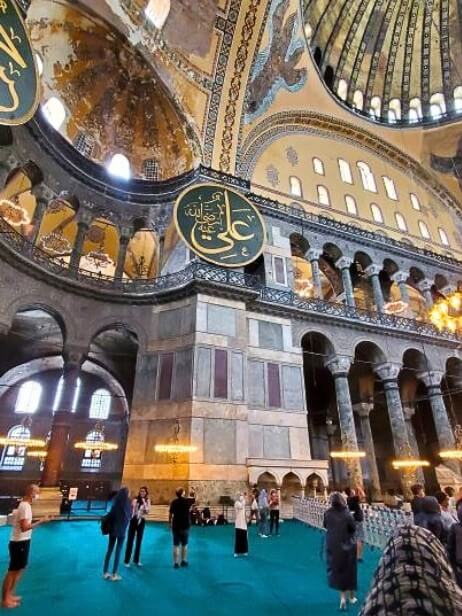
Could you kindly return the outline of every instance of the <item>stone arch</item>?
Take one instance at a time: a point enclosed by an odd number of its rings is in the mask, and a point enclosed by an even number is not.
[[[269,490],[274,488],[276,489],[281,485],[281,480],[279,476],[278,476],[272,471],[265,470],[265,471],[260,472],[256,480],[256,482],[259,487],[264,487],[269,493]]]
[[[305,490],[305,496],[315,496],[319,494],[324,494],[324,490],[325,486],[324,480],[319,474],[315,473],[311,473],[306,479]]]
[[[108,316],[93,324],[91,328],[91,334],[88,339],[90,343],[98,336],[106,331],[113,330],[122,329],[135,336],[137,340],[139,352],[141,352],[147,348],[148,335],[142,324],[138,321],[127,324],[127,317],[123,316],[118,317],[116,316]]]
[[[39,310],[49,315],[57,324],[60,328],[64,344],[75,326],[75,320],[71,313],[65,308],[53,299],[53,306],[49,306],[49,298],[45,299],[41,296],[36,295],[16,297],[4,308],[4,312],[10,325],[12,325],[14,319],[17,314],[35,310]]]
[[[303,482],[299,474],[292,470],[284,474],[281,484],[281,504],[292,504],[292,496],[298,496],[300,497],[304,495],[304,487]]]
[[[328,337],[327,332],[311,328],[310,328],[301,335],[300,340],[300,345],[303,349],[307,344],[314,349],[313,353],[319,355],[323,355],[326,361],[335,356],[336,350],[332,342]]]
[[[388,358],[386,354],[377,342],[366,339],[357,342],[354,349],[354,356],[357,361],[371,363],[376,367],[387,362]]]

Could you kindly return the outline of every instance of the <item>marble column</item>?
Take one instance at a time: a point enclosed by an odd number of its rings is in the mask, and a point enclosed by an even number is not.
[[[371,485],[372,499],[376,501],[382,498],[379,474],[377,465],[375,449],[370,422],[370,413],[373,409],[373,403],[360,403],[354,405],[353,409],[358,415],[360,419],[362,433],[364,438],[364,446],[367,458],[366,461],[369,469],[370,481]]]
[[[122,280],[123,276],[125,263],[127,252],[129,242],[131,238],[129,234],[121,234],[119,241],[119,249],[115,271],[114,276],[114,280]]]
[[[393,280],[398,286],[400,293],[401,300],[408,305],[410,300],[407,285],[407,281],[409,277],[408,273],[402,271],[398,271],[393,275],[391,276],[391,280]]]
[[[164,249],[165,238],[163,234],[159,238],[158,250],[157,257],[157,269],[155,275],[156,277],[160,277],[162,274],[162,265]]]
[[[426,307],[430,309],[433,305],[433,299],[431,291],[432,283],[429,279],[424,279],[417,284],[418,289],[420,290],[425,300]]]
[[[412,418],[415,414],[415,408],[414,404],[408,402],[403,404],[403,411],[405,420],[408,439],[412,455],[416,457],[416,458],[420,458],[420,453],[418,444],[414,428],[412,422]],[[424,475],[421,468],[416,470],[416,478],[418,482],[424,485]]]
[[[407,430],[398,383],[398,376],[401,369],[401,364],[386,363],[376,367],[375,371],[382,380],[384,388],[395,451],[396,457],[405,457],[409,455],[410,451],[410,446],[407,434]]]
[[[322,299],[322,290],[320,272],[319,262],[319,258],[321,254],[321,251],[316,249],[310,249],[307,254],[307,256],[310,262],[312,271],[313,297]]]
[[[354,293],[350,270],[351,260],[347,257],[341,257],[336,261],[335,265],[341,272],[344,293],[347,306],[355,307],[355,302]]]
[[[374,301],[376,308],[377,312],[383,312],[384,306],[384,299],[380,281],[379,276],[381,269],[379,266],[372,264],[365,269],[365,273],[369,276],[372,286]]]
[[[334,378],[338,413],[342,443],[343,449],[347,451],[358,451],[357,437],[356,433],[353,410],[350,393],[348,379],[348,374],[351,364],[351,358],[346,356],[338,356],[326,362],[326,366],[331,372]],[[359,459],[351,459],[347,464],[349,471],[349,479],[352,487],[363,484],[361,467]]]
[[[326,422],[326,430],[328,441],[328,446],[329,452],[335,450],[335,438],[337,430],[337,424],[335,424],[331,417],[327,417]],[[339,475],[337,467],[337,460],[330,458],[330,466],[332,477],[332,482],[335,488],[339,487]]]
[[[45,487],[51,487],[58,486],[69,441],[69,435],[72,418],[72,404],[79,375],[84,356],[80,353],[72,353],[72,356],[67,356],[63,369],[63,386],[61,398],[59,406],[53,416],[53,420],[47,455],[41,480],[41,485]]]
[[[31,220],[31,224],[34,228],[28,238],[30,245],[28,247],[31,253],[36,242],[40,228],[42,220],[47,208],[48,204],[47,200],[40,198],[36,198],[36,206]]]
[[[418,374],[419,379],[426,385],[440,450],[456,449],[455,438],[454,434],[444,401],[441,388],[441,383],[444,373],[439,371],[429,371]],[[443,459],[444,464],[456,473],[460,474],[460,464],[454,460]]]
[[[89,223],[85,220],[81,220],[77,222],[77,227],[78,227],[72,251],[69,265],[70,269],[78,269],[83,250],[86,234],[89,228]]]

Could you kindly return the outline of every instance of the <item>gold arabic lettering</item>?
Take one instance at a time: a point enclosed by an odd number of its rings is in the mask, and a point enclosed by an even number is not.
[[[18,108],[19,104],[19,98],[18,94],[16,90],[16,86],[15,81],[9,78],[6,74],[5,67],[0,66],[0,81],[3,81],[7,86],[12,101],[10,107],[6,106],[0,105],[0,112],[13,112]]]

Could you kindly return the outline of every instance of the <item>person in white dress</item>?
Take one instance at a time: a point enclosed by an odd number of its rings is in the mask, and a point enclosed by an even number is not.
[[[237,498],[234,505],[235,517],[235,534],[234,557],[236,558],[241,555],[246,556],[248,555],[248,538],[246,514],[245,508],[246,504],[245,494],[240,493]]]

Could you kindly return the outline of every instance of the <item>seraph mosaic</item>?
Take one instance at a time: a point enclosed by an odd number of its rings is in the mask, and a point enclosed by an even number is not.
[[[293,92],[300,90],[307,81],[307,68],[296,68],[305,48],[305,42],[301,36],[297,36],[298,20],[297,11],[288,15],[290,0],[273,0],[268,17],[268,45],[257,54],[252,71],[246,97],[247,105],[244,121],[248,123],[254,120],[269,108],[279,90],[284,89]]]
[[[458,143],[457,150],[454,156],[444,157],[433,154],[431,154],[431,165],[434,170],[440,173],[452,175],[458,180],[460,189],[462,190],[462,137],[460,137]]]

